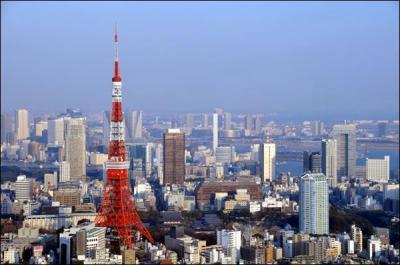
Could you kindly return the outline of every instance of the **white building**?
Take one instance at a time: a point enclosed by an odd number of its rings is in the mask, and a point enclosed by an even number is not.
[[[21,140],[25,139],[29,137],[29,120],[28,111],[25,109],[17,109],[15,113],[15,124],[16,138],[17,140]]]
[[[390,157],[388,156],[384,156],[384,159],[371,159],[367,158],[366,161],[367,179],[370,181],[386,183],[388,182],[390,174]]]
[[[62,182],[70,181],[70,166],[69,162],[65,161],[61,161],[63,162],[59,163],[59,173],[60,177],[59,181]]]
[[[241,231],[239,230],[228,230],[224,229],[222,230],[217,230],[217,244],[223,246],[226,255],[231,257],[233,261],[238,262],[240,259],[241,237]]]
[[[4,263],[13,264],[19,264],[19,252],[14,248],[9,248],[8,250],[4,250],[3,253],[3,261]]]
[[[216,154],[216,150],[218,146],[218,113],[213,113],[213,151],[214,155]]]
[[[261,178],[264,182],[269,181],[273,181],[275,178],[275,167],[276,151],[276,147],[275,143],[264,143],[260,145],[259,152],[259,158],[261,169]]]
[[[143,117],[143,112],[141,111],[130,111],[132,112],[128,112],[126,119],[127,133],[128,133],[127,138],[128,140],[133,141],[136,139],[141,139],[143,136],[143,121],[142,123]]]
[[[324,174],[320,173],[307,173],[301,177],[300,186],[300,200],[299,204],[300,208],[299,213],[299,217],[300,231],[311,234],[329,234],[329,210],[328,189],[327,180]]]
[[[15,183],[16,200],[20,201],[31,200],[32,194],[32,188],[33,180],[30,178],[28,178],[24,175],[22,175],[17,177],[17,181]]]
[[[380,256],[381,252],[381,240],[373,235],[372,235],[370,239],[368,239],[368,256],[371,261],[372,259]]]
[[[64,135],[64,130],[65,126],[63,118],[54,118],[48,120],[48,143],[51,144],[62,146],[64,145],[64,140],[65,142]]]
[[[321,151],[322,149],[321,161],[322,173],[327,177],[328,181],[330,187],[336,187],[337,183],[337,147],[336,140],[334,139],[325,139],[323,140],[322,141],[322,146]]]

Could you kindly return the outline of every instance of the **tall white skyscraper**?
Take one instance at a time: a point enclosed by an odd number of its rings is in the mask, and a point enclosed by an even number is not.
[[[228,230],[224,229],[222,230],[217,230],[217,244],[223,246],[225,254],[231,257],[232,259],[232,263],[235,263],[240,260],[240,256],[241,240],[241,231],[239,230]]]
[[[110,141],[110,129],[111,115],[111,111],[104,111],[103,114],[103,145],[108,146],[108,145]]]
[[[128,139],[133,142],[135,139],[139,139],[143,138],[143,111],[130,111],[126,116],[126,126]]]
[[[390,157],[388,156],[384,156],[384,159],[371,159],[367,158],[366,161],[367,180],[371,181],[385,183],[387,183],[389,179],[390,175]]]
[[[66,182],[70,180],[70,166],[69,162],[65,161],[63,161],[59,163],[59,174],[60,178],[59,181],[62,182]]]
[[[356,172],[356,160],[357,156],[356,149],[356,124],[339,124],[333,126],[333,130],[332,133],[333,137],[336,141],[337,145],[337,165],[338,177],[346,176],[348,177],[355,176]]]
[[[49,119],[48,122],[48,143],[51,144],[62,146],[65,144],[65,130],[64,118],[55,118],[53,119]]]
[[[86,140],[84,118],[73,118],[67,121],[66,142],[66,161],[68,161],[70,165],[70,180],[86,180]]]
[[[218,146],[218,115],[217,113],[213,113],[213,151],[215,156],[216,150],[216,149]]]
[[[16,200],[20,201],[31,200],[32,195],[33,191],[32,189],[33,179],[29,178],[28,178],[24,175],[20,175],[22,176],[17,176],[17,180],[15,183]]]
[[[276,147],[275,143],[262,143],[264,144],[260,144],[259,151],[259,159],[261,170],[261,178],[264,182],[269,181],[273,181],[275,177],[275,169],[276,151]]]
[[[323,140],[322,141],[322,145],[321,149],[322,151],[321,164],[322,168],[322,172],[327,178],[330,187],[336,187],[337,183],[337,147],[336,140],[332,139],[325,139]]]
[[[15,113],[15,124],[16,138],[17,140],[21,140],[25,139],[29,137],[29,118],[28,111],[25,109],[17,109]]]
[[[312,234],[329,234],[329,209],[328,186],[326,176],[321,173],[307,173],[301,177],[300,184],[299,217],[300,231]]]

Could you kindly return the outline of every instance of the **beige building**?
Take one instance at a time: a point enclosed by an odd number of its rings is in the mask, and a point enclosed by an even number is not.
[[[86,181],[86,142],[85,127],[85,123],[83,118],[75,118],[67,120],[66,133],[66,161],[68,161],[70,165],[70,180],[79,180]]]
[[[29,137],[29,118],[28,111],[24,109],[17,109],[15,113],[15,124],[16,138],[17,140],[21,140],[25,139]]]
[[[261,178],[264,182],[269,181],[273,181],[275,177],[275,169],[276,151],[276,147],[275,143],[264,143],[260,145],[259,154],[259,158],[261,169]]]

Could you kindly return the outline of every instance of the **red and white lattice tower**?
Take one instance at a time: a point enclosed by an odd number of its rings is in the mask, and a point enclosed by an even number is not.
[[[108,160],[105,164],[105,168],[107,176],[101,205],[95,220],[96,226],[102,226],[111,228],[118,233],[120,239],[120,243],[128,249],[133,248],[133,232],[137,231],[147,238],[150,242],[154,244],[154,239],[148,230],[143,224],[140,217],[136,211],[129,181],[129,176],[128,172],[129,166],[129,161],[126,161],[126,150],[124,132],[124,125],[122,107],[122,98],[121,89],[122,81],[119,73],[118,50],[118,39],[117,32],[115,32],[115,50],[114,73],[112,80],[113,89],[112,92],[112,111],[110,128],[110,139],[108,155]]]

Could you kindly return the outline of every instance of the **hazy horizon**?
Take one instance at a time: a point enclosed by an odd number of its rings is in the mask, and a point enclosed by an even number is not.
[[[111,108],[111,81],[114,51],[113,46],[114,22],[118,23],[120,60],[123,85],[124,109],[140,109],[148,113],[177,114],[187,112],[212,112],[216,106],[231,112],[276,114],[289,119],[399,119],[399,47],[398,2],[216,2],[54,2],[2,2],[1,21],[1,112],[11,112],[18,108],[26,108],[34,113],[60,112],[68,108],[79,108],[86,113],[100,112]]]

